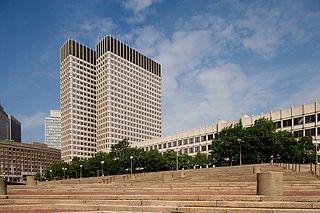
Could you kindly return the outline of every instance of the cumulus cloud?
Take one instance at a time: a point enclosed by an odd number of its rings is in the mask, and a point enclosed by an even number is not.
[[[66,35],[70,38],[73,38],[94,45],[103,37],[116,31],[117,30],[117,26],[111,18],[107,17],[102,17],[104,18],[88,18],[79,20],[76,24],[72,25],[68,30],[64,29],[62,33]]]
[[[305,14],[305,10],[301,10],[304,6],[303,2],[294,1],[294,4],[289,5],[284,1],[281,2],[277,1],[256,1],[249,4],[242,17],[237,16],[233,23],[241,30],[242,36],[242,42],[243,46],[265,59],[269,59],[275,56],[278,51],[297,42],[299,43],[310,36],[309,31],[320,26],[319,22],[315,21],[320,19],[320,14],[316,11]]]
[[[130,23],[139,23],[145,21],[148,11],[152,5],[156,3],[162,1],[160,0],[124,0],[122,4],[125,9],[131,12],[132,12],[132,16],[127,17],[126,21],[127,20]]]
[[[44,125],[44,118],[45,118],[47,114],[43,112],[37,112],[36,114],[28,116],[24,115],[19,115],[18,118],[20,121],[22,126],[22,130],[28,130],[36,128],[40,126]]]

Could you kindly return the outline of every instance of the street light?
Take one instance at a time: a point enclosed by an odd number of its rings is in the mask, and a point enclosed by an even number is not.
[[[132,162],[133,156],[130,156],[131,164],[131,177],[132,175]]]
[[[176,157],[176,170],[179,170],[179,166],[178,157],[178,153],[180,150],[181,149],[176,149],[177,154]]]
[[[51,180],[52,182],[52,170],[50,170],[50,174]]]
[[[237,139],[239,143],[240,150],[239,157],[239,165],[242,165],[242,152],[241,148],[242,140],[241,139]]]
[[[64,172],[64,178],[65,180],[65,175],[67,168],[62,168],[62,169]]]
[[[318,142],[315,138],[313,141],[314,144],[315,142],[315,152],[316,156],[314,157],[316,157],[315,162],[317,166],[318,162]]]
[[[80,168],[80,178],[82,178],[82,169],[83,165],[81,163]]]
[[[104,176],[104,170],[103,169],[104,161],[101,161],[102,172],[102,176]]]

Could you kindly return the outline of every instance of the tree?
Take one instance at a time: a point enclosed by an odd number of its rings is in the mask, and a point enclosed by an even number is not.
[[[191,163],[194,167],[196,165],[203,166],[208,165],[209,163],[209,161],[206,155],[207,154],[197,153],[195,157],[192,159]]]

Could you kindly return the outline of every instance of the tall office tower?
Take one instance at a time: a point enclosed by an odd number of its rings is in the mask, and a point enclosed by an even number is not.
[[[83,159],[91,158],[97,151],[109,152],[112,145],[123,139],[128,139],[129,142],[138,142],[155,137],[161,136],[161,66],[157,63],[119,41],[108,35],[98,43],[96,52],[72,40],[68,40],[61,48],[60,86],[61,100],[61,127],[62,159],[67,162],[72,160],[73,157],[77,156]]]
[[[62,160],[69,162],[75,157],[79,157],[82,159],[87,159],[95,155],[96,151],[96,71],[95,67],[96,61],[96,55],[95,51],[73,40],[67,40],[61,48],[60,51],[60,87],[61,121],[61,150]]]
[[[45,120],[45,144],[49,147],[57,149],[61,149],[61,114],[60,110],[50,110],[50,117],[46,117]]]
[[[129,142],[138,142],[161,136],[161,66],[157,63],[121,42],[110,36],[105,36],[97,45],[97,62],[96,66],[97,74],[97,151],[101,151],[106,152],[110,151],[112,145],[123,139],[128,139]]]
[[[0,140],[8,140],[9,138],[9,123],[8,114],[6,113],[0,103]]]
[[[9,120],[9,136],[10,136],[9,140],[17,142],[21,142],[21,122],[17,120],[14,116],[10,115],[8,116]]]
[[[1,105],[0,106],[0,140],[6,140],[10,141],[21,142],[21,123],[15,117],[11,115],[6,113]]]

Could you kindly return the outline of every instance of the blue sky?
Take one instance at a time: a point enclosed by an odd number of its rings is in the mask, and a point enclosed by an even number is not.
[[[16,116],[22,123],[23,142],[36,141],[44,142],[44,117],[49,114],[49,110],[59,108],[59,48],[66,39],[73,38],[93,48],[96,42],[105,35],[111,34],[161,63],[163,71],[163,134],[169,134],[214,123],[219,119],[232,120],[239,118],[241,113],[254,114],[314,101],[320,99],[320,0],[242,1],[182,0],[178,1],[166,0],[134,0],[120,1],[116,0],[64,1],[60,0],[12,1],[0,1],[0,100],[6,111]]]

